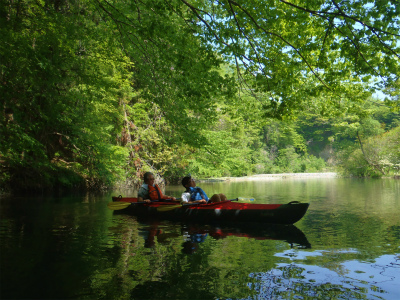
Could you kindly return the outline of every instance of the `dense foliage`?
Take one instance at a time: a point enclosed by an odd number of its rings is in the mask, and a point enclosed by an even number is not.
[[[12,189],[45,189],[55,187],[87,187],[98,188],[119,183],[136,184],[145,170],[150,170],[170,180],[175,180],[188,172],[204,177],[215,176],[241,176],[255,173],[298,172],[318,171],[335,163],[343,165],[350,174],[359,176],[386,175],[398,171],[397,141],[399,80],[399,5],[389,0],[373,4],[365,0],[337,3],[333,1],[254,1],[159,0],[127,1],[4,1],[0,2],[0,70],[1,106],[0,185]],[[376,87],[382,88],[389,97],[383,102],[371,102],[370,95]],[[377,139],[382,142],[383,151],[370,148],[377,144]],[[385,102],[392,110],[380,108]]]

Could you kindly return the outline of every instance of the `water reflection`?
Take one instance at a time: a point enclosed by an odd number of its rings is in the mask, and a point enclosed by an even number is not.
[[[199,245],[205,241],[207,237],[217,240],[224,239],[228,237],[232,237],[262,240],[268,240],[283,241],[289,244],[291,248],[298,248],[309,249],[311,246],[304,233],[294,225],[253,224],[233,224],[227,225],[225,224],[217,225],[190,223],[186,222],[182,223],[175,223],[167,221],[160,221],[148,220],[141,218],[140,223],[148,225],[140,227],[140,234],[145,240],[144,246],[148,248],[154,247],[157,243],[168,243],[168,239],[180,237],[184,241],[182,245],[184,253],[192,254],[198,249]],[[171,229],[174,227],[180,228],[180,234],[175,230]]]
[[[98,282],[102,279],[108,278],[108,282],[114,282],[118,277],[119,294],[123,293],[127,298],[136,299],[215,299],[215,295],[220,295],[224,298],[237,298],[252,294],[247,285],[249,275],[252,271],[270,269],[278,259],[273,255],[279,249],[297,249],[308,250],[311,246],[303,232],[295,226],[277,226],[265,225],[257,227],[242,225],[201,225],[193,223],[183,223],[148,220],[125,215],[114,215],[115,222],[110,231],[114,233],[119,232],[119,237],[113,234],[114,248],[119,249],[120,254],[115,267],[92,278],[91,282]],[[112,285],[105,284],[94,289],[99,290],[106,288],[110,289]],[[107,296],[115,292],[116,287],[107,291]]]
[[[208,233],[193,233],[189,234],[187,231],[184,235],[185,241],[182,245],[182,252],[188,254],[192,254],[196,252],[198,248],[200,243],[204,242],[208,235]]]
[[[85,197],[0,199],[0,281],[1,299],[136,299],[318,299],[400,299],[400,257],[400,180],[318,180],[305,182],[287,181],[256,183],[225,183],[215,187],[217,191],[225,193],[230,199],[237,196],[255,197],[259,203],[287,203],[290,199],[311,203],[309,211],[294,227],[246,226],[204,226],[163,221],[155,222],[125,215],[116,215],[106,207],[112,195],[93,195]],[[204,186],[206,191],[212,193],[213,186]]]
[[[373,264],[353,260],[343,262],[337,271],[325,267],[294,262],[278,264],[277,267],[265,272],[251,274],[250,277],[256,279],[257,283],[249,284],[249,287],[257,293],[257,298],[268,299],[291,299],[296,297],[300,299],[317,299],[329,297],[331,299],[398,299],[398,287],[400,284],[400,279],[398,275],[400,271],[400,256],[390,255],[384,255],[377,258]]]

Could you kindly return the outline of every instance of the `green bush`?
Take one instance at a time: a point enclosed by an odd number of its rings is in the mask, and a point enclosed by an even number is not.
[[[361,150],[357,149],[342,161],[341,168],[343,174],[348,176],[357,177],[380,177],[381,175],[371,166],[368,163],[365,159],[363,154]]]
[[[303,157],[302,168],[302,172],[316,172],[324,170],[326,168],[326,164],[324,160],[322,158],[318,158],[312,155],[310,155],[306,157]]]
[[[293,173],[301,172],[302,167],[301,166],[301,155],[297,154],[294,148],[295,147],[290,146],[290,147],[284,149],[280,149],[278,152],[278,156],[276,160],[276,165],[284,172],[288,173],[295,172]]]
[[[349,152],[342,151],[339,155],[342,162],[341,167],[344,174],[347,175],[361,177],[380,177],[384,175],[398,174],[400,165],[400,126],[388,132],[371,138],[362,142],[364,152],[363,150],[357,149],[353,151],[347,151]]]

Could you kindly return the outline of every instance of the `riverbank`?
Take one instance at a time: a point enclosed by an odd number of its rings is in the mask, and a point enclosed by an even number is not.
[[[339,175],[335,172],[325,172],[323,173],[291,173],[269,174],[258,174],[249,176],[237,177],[226,177],[210,179],[199,179],[198,182],[208,182],[231,181],[260,181],[273,180],[294,179],[317,178],[337,178]]]

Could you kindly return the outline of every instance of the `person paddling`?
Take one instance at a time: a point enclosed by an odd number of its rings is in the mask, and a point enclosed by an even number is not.
[[[138,192],[138,202],[150,202],[156,200],[164,200],[168,199],[169,200],[176,201],[176,198],[170,196],[164,195],[158,185],[154,183],[155,179],[154,174],[150,172],[146,172],[143,177],[144,182],[140,188]]]
[[[184,195],[183,197],[182,195],[182,202],[197,203],[214,203],[223,201],[227,201],[227,197],[223,194],[215,194],[210,198],[209,199],[207,195],[200,187],[196,187],[196,183],[194,179],[190,176],[185,176],[182,180],[182,184],[186,189],[185,193],[189,193],[190,195],[189,199],[185,199]]]

